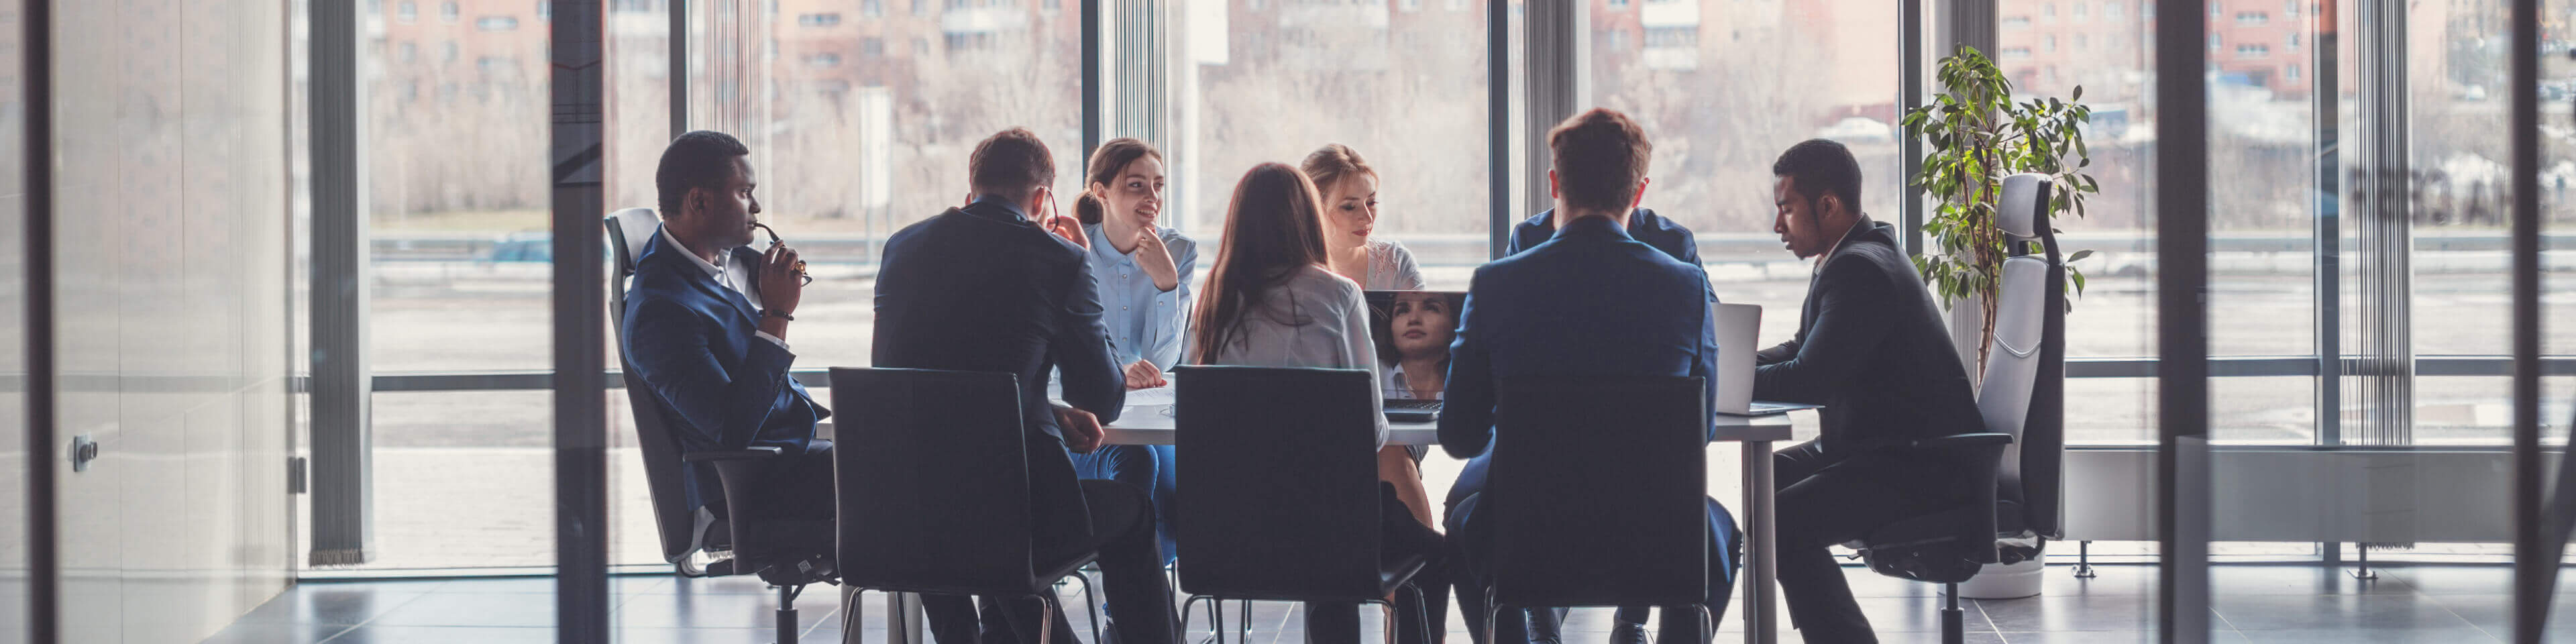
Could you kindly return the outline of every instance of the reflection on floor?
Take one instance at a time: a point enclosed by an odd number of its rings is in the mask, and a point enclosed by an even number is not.
[[[2423,566],[2382,568],[2379,581],[2358,582],[2336,568],[2246,565],[2217,567],[2212,574],[2215,642],[2502,642],[2509,624],[2509,570],[2501,566]],[[445,581],[311,582],[296,586],[207,642],[373,644],[403,642],[554,643],[552,579],[476,579]],[[2154,642],[2155,567],[2103,566],[2098,579],[2076,580],[2064,566],[2048,570],[2046,592],[2035,598],[1968,602],[1969,642]],[[626,644],[770,642],[774,593],[747,579],[693,580],[659,576],[631,576],[612,579],[618,642]],[[1935,587],[1886,579],[1860,569],[1846,569],[1856,593],[1885,642],[1936,641],[1939,625]],[[1251,644],[1299,644],[1304,624],[1294,604],[1255,604]],[[816,588],[798,603],[807,642],[844,642],[833,588]],[[1566,626],[1565,644],[1605,642],[1611,618],[1607,609],[1577,610]],[[860,643],[883,643],[886,619],[876,594],[865,600]],[[2576,579],[2563,577],[2556,617],[2576,609]],[[1730,610],[1717,642],[1740,642],[1741,612]],[[2576,619],[2553,619],[2553,635],[2576,636]],[[1465,643],[1464,626],[1453,609],[1448,642]],[[1379,631],[1375,611],[1361,611],[1369,639]],[[1081,606],[1077,587],[1067,587],[1067,605]],[[1203,614],[1191,624],[1202,634],[1207,628]],[[1798,642],[1796,633],[1783,630],[1781,641]],[[1229,605],[1226,618],[1232,627],[1237,610]]]

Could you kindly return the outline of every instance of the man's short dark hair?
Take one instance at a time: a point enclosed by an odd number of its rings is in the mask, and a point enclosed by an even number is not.
[[[722,191],[737,170],[733,159],[749,155],[749,149],[734,137],[720,132],[699,130],[685,133],[674,139],[661,156],[655,175],[659,211],[664,218],[678,214],[691,188],[703,188]]]
[[[1023,198],[1036,188],[1052,184],[1055,180],[1056,168],[1050,151],[1037,135],[1024,127],[1014,127],[994,134],[976,145],[969,157],[970,188],[979,195],[995,195],[1013,199]]]
[[[1847,211],[1859,212],[1863,177],[1856,160],[1844,144],[1826,139],[1811,139],[1792,146],[1775,161],[1772,170],[1775,176],[1792,178],[1792,190],[1810,201],[1828,193],[1836,195]]]
[[[1571,207],[1595,211],[1624,212],[1634,201],[1640,181],[1646,176],[1652,148],[1640,126],[1620,112],[1596,108],[1568,119],[1549,132],[1548,140],[1560,198]]]

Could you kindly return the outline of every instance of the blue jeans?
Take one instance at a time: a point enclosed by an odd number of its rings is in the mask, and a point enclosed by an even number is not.
[[[1077,476],[1084,479],[1113,480],[1148,491],[1153,510],[1162,564],[1169,565],[1176,556],[1173,528],[1174,483],[1176,469],[1172,446],[1102,445],[1090,454],[1068,453]]]

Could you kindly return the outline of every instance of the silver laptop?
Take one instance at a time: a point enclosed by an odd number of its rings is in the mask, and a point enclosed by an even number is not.
[[[1720,351],[1717,361],[1718,384],[1714,411],[1719,414],[1734,416],[1765,416],[1821,407],[1817,405],[1759,401],[1751,400],[1755,382],[1755,365],[1761,309],[1758,305],[1734,304],[1713,304],[1715,335]]]

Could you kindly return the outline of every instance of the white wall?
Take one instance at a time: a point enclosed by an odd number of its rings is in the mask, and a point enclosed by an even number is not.
[[[60,471],[63,642],[194,642],[284,589],[291,570],[286,464],[289,411],[288,231],[286,2],[279,0],[118,0],[55,3],[56,247],[60,453],[76,434],[98,439],[103,455],[87,472]]]

